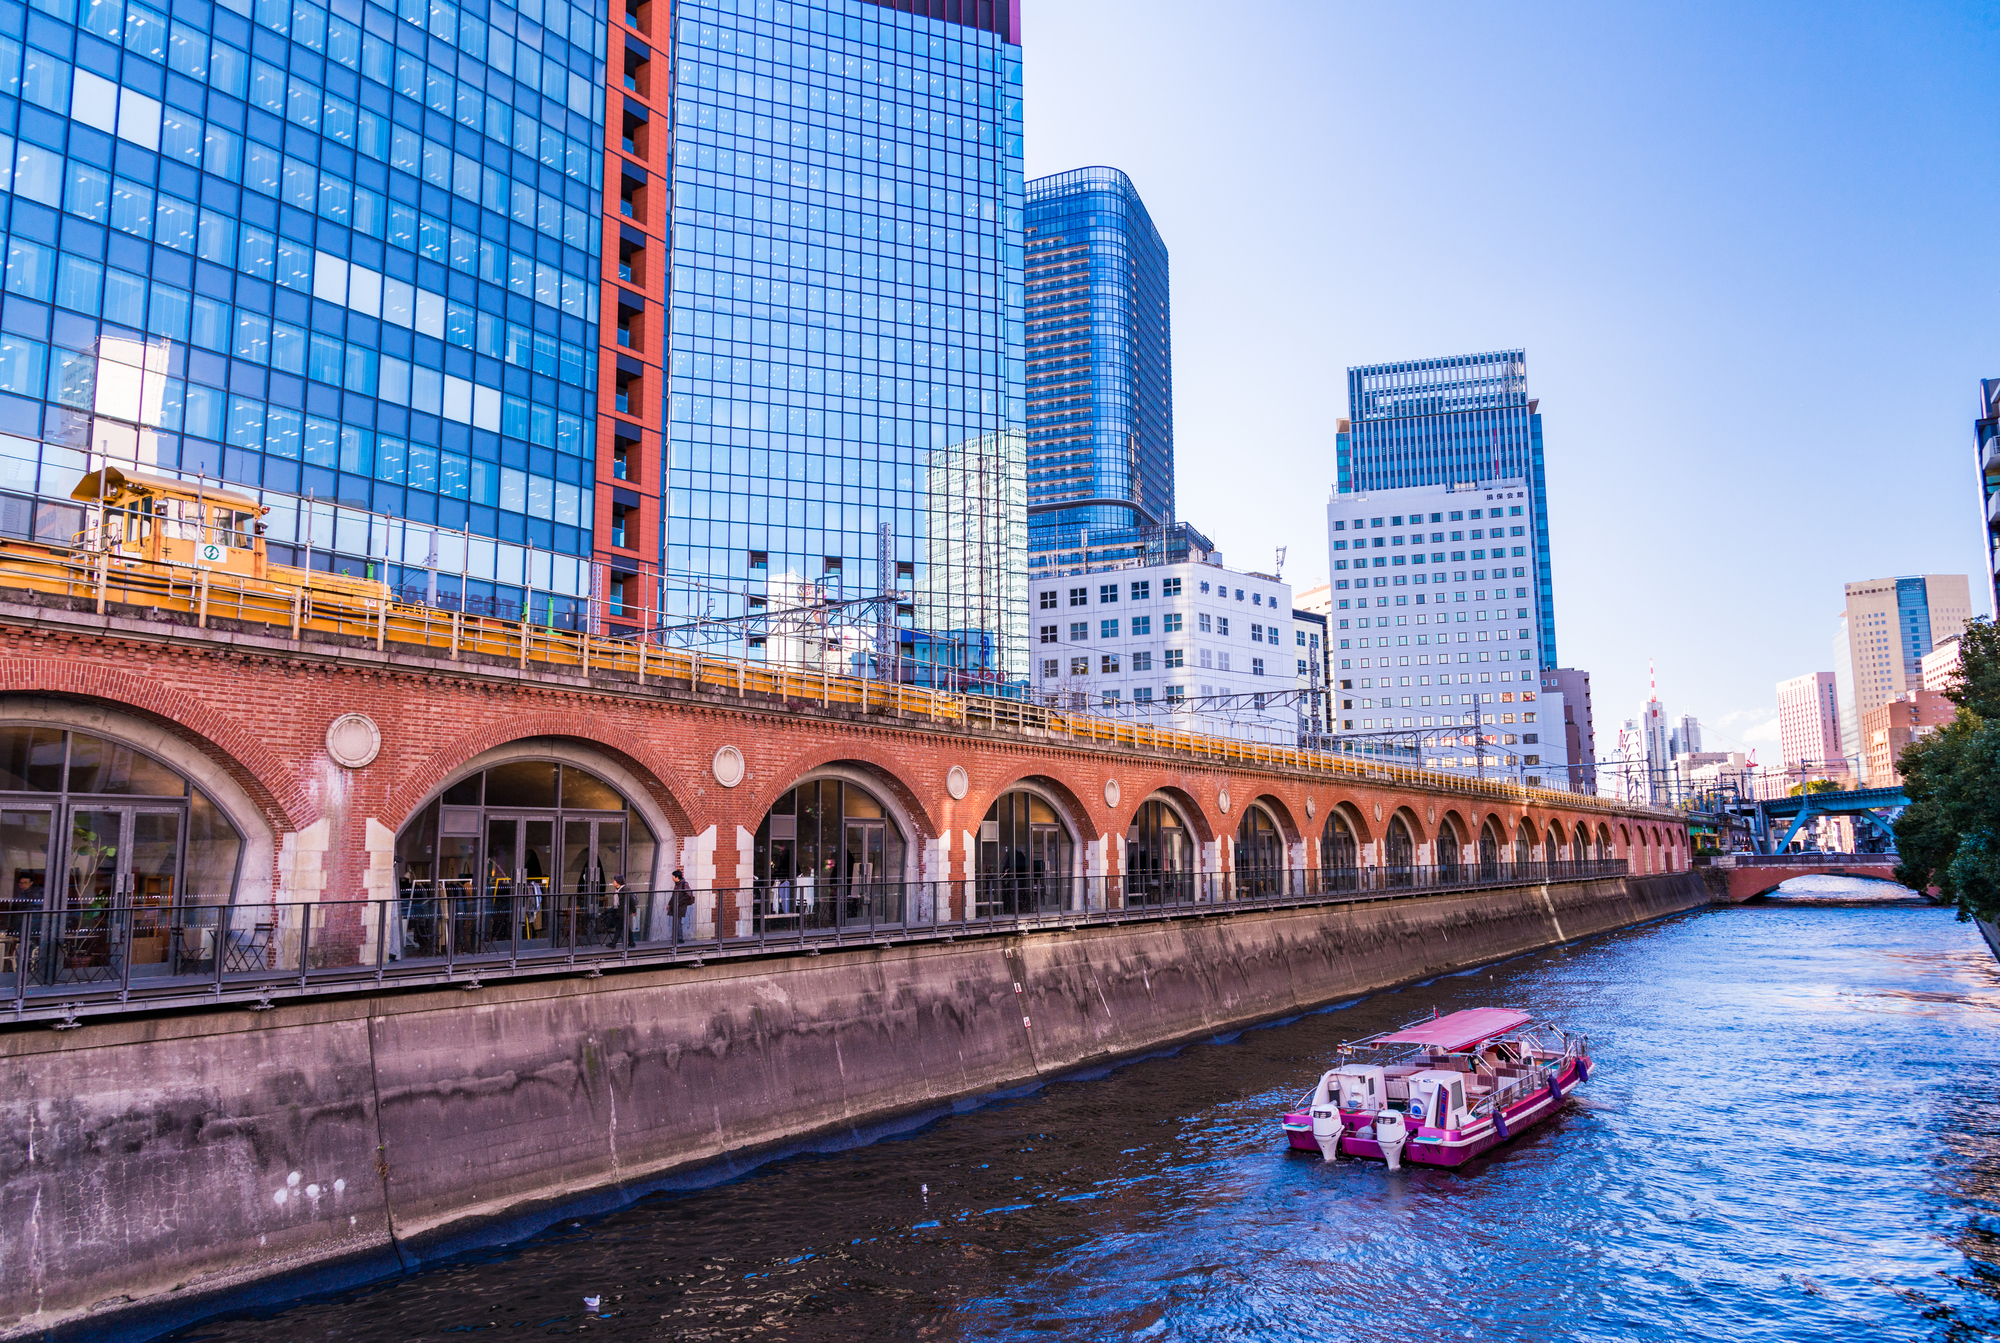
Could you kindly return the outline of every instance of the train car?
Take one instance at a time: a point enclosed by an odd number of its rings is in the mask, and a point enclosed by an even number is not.
[[[95,505],[84,532],[77,537],[74,548],[91,556],[103,551],[127,560],[198,569],[283,588],[305,587],[316,596],[365,601],[392,601],[389,585],[379,580],[269,563],[262,519],[269,509],[255,500],[229,490],[143,473],[130,468],[108,467],[83,475],[70,498]]]

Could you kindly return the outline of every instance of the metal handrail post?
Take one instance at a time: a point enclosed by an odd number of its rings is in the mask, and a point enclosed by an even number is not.
[[[300,910],[301,923],[300,956],[298,981],[301,991],[306,987],[309,962],[309,947],[311,935],[312,913],[315,906],[302,904],[295,907]]]

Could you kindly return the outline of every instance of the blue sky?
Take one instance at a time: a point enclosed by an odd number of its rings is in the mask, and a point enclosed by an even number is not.
[[[1302,586],[1326,576],[1324,510],[1349,364],[1524,346],[1546,430],[1558,646],[1562,664],[1591,670],[1600,740],[1645,700],[1650,659],[1669,713],[1696,712],[1714,749],[1752,747],[1775,759],[1775,681],[1830,667],[1834,618],[1846,580],[1921,572],[1971,573],[1975,609],[1990,606],[1970,443],[1979,377],[2000,375],[1995,233],[2000,214],[2000,7],[1816,5],[1367,5],[1163,0],[1025,1],[1026,163],[1031,176],[1101,162],[1135,180],[1173,256],[1178,512],[1214,537],[1232,566],[1268,568],[1274,545],[1290,546],[1285,577]]]

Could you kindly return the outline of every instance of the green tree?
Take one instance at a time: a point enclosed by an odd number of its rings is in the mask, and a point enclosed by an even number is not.
[[[2000,918],[2000,628],[1983,618],[1970,623],[1961,641],[1962,663],[1959,684],[1945,693],[1959,708],[1954,720],[1908,746],[1897,760],[1910,804],[1894,827],[1901,859],[1896,878],[1920,892],[1934,886],[1957,904],[1961,917]]]
[[[1791,796],[1797,796],[1807,792],[1817,793],[1841,791],[1843,786],[1839,781],[1828,779],[1819,779],[1791,786],[1787,794]]]

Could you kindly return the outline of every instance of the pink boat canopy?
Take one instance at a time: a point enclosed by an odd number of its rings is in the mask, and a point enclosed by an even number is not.
[[[1494,1008],[1477,1008],[1461,1011],[1378,1037],[1372,1043],[1378,1045],[1401,1044],[1420,1045],[1447,1052],[1464,1051],[1489,1038],[1531,1024],[1532,1014],[1510,1009]]]

